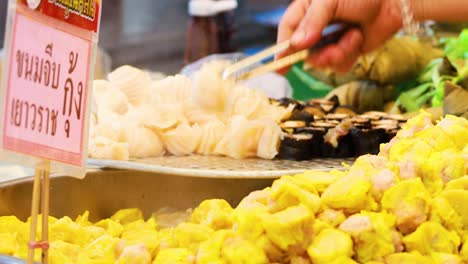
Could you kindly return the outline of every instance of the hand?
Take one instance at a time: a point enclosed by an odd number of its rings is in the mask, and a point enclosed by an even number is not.
[[[307,59],[307,63],[320,68],[330,68],[339,72],[346,72],[350,69],[361,54],[366,53],[382,45],[402,27],[402,22],[400,11],[399,0],[295,0],[290,6],[281,21],[278,33],[278,43],[290,39],[292,43],[293,48],[281,54],[277,58],[283,57],[296,51],[311,47],[320,40],[323,29],[333,21],[342,21],[359,25],[360,29],[353,29],[346,33],[337,44],[330,45]],[[289,69],[283,69],[283,73]]]

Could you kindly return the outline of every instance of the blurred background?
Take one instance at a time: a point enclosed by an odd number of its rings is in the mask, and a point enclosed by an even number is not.
[[[192,62],[211,54],[241,52],[248,55],[256,52],[276,42],[277,25],[291,0],[237,0],[237,7],[212,14],[208,16],[202,16],[192,9],[192,16],[189,15],[189,0],[103,0],[103,5],[99,46],[102,50],[98,55],[95,76],[96,80],[106,78],[108,72],[121,65],[128,64],[154,73],[155,79],[165,75],[178,73],[187,62]],[[447,78],[428,78],[432,76],[449,75],[449,80],[467,80],[462,82],[468,98],[468,55],[468,23],[448,24],[427,21],[420,24],[424,29],[424,38],[415,39],[401,33],[368,56],[362,56],[348,73],[344,75],[325,69],[315,69],[301,63],[294,65],[285,77],[286,90],[291,91],[293,99],[306,100],[317,98],[331,98],[338,96],[341,104],[353,107],[359,112],[370,110],[386,111],[394,114],[407,113],[416,113],[421,108],[436,108],[440,113],[443,106],[454,106],[457,110],[445,112],[459,115],[468,111],[459,96],[453,96],[455,103],[442,102],[448,98],[443,87]],[[7,0],[0,0],[0,45],[3,45]],[[265,86],[265,90],[279,90],[270,83],[282,83],[276,78],[266,82],[262,80],[255,87]],[[214,5],[213,1],[192,0],[192,2],[209,2]],[[449,72],[442,70],[446,68],[453,70]]]
[[[176,73],[183,65],[186,34],[190,18],[188,14],[188,0],[103,0],[103,7],[100,37],[100,46],[111,55],[113,67],[124,64],[130,64],[155,71],[159,71],[169,74]],[[267,25],[259,21],[259,16],[284,9],[290,1],[286,0],[238,0],[239,5],[235,12],[235,21],[237,30],[234,35],[232,42],[239,50],[248,51],[274,42],[276,35],[276,27]],[[6,15],[6,6],[8,1],[2,0],[0,4],[0,45],[3,46],[4,26]]]

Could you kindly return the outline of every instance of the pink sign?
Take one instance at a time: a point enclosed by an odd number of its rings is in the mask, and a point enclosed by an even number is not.
[[[8,150],[63,163],[80,166],[84,155],[84,138],[90,62],[93,47],[90,40],[81,37],[48,25],[17,11],[14,21],[9,52],[9,69],[7,78],[3,133],[3,147]]]

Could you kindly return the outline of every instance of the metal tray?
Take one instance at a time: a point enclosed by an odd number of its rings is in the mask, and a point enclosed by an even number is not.
[[[105,168],[111,168],[144,171],[156,173],[195,177],[214,178],[263,178],[268,179],[277,178],[283,175],[301,173],[308,170],[327,171],[335,169],[340,170],[345,169],[344,163],[351,165],[355,160],[354,158],[344,159],[315,159],[307,161],[272,160],[250,159],[234,159],[225,157],[211,156],[202,156],[194,155],[185,157],[167,156],[154,158],[138,159],[127,161],[103,160],[92,159],[88,160],[88,164],[98,167]]]
[[[109,217],[119,209],[128,208],[140,208],[147,217],[160,209],[169,207],[178,210],[184,210],[195,207],[204,200],[217,198],[227,200],[232,206],[236,206],[246,195],[253,191],[262,189],[272,184],[273,179],[246,178],[238,179],[189,177],[171,175],[137,171],[105,170],[89,172],[83,180],[55,175],[51,177],[50,214],[56,217],[68,216],[74,218],[86,210],[90,210],[90,219],[94,221]],[[31,177],[8,182],[0,183],[0,215],[14,215],[23,220],[27,219],[30,214],[33,177]]]

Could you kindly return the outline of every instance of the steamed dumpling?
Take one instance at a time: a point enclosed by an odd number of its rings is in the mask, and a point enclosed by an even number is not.
[[[114,126],[120,126],[120,125],[123,120],[122,116],[111,111],[112,110],[104,109],[100,109],[95,115],[97,123],[94,125],[102,124]]]
[[[179,156],[190,155],[195,151],[199,144],[201,137],[202,131],[198,125],[190,126],[186,124],[183,124],[178,126],[178,127],[163,134],[164,143],[167,149],[172,155]]]
[[[140,158],[152,157],[156,157],[160,156],[164,154],[164,147],[163,143],[157,134],[150,129],[145,127],[141,125],[133,125],[125,128],[122,137],[122,141],[127,142],[129,147],[129,153],[131,157]]]
[[[218,144],[215,150],[215,153],[227,156],[238,159],[246,158],[251,157],[256,157],[257,153],[258,143],[263,131],[263,125],[258,122],[250,122],[243,116],[234,116],[229,124],[226,132],[221,140]]]
[[[117,142],[112,140],[108,138],[98,136],[90,139],[88,146],[88,153],[91,158],[102,159],[125,160],[129,160],[129,151],[127,143]]]
[[[197,124],[202,125],[209,122],[214,121],[216,120],[221,121],[224,119],[222,114],[209,112],[203,109],[202,109],[197,105],[193,103],[189,103],[185,105],[184,106],[184,113],[187,121],[192,124]]]
[[[97,80],[93,82],[93,100],[96,109],[106,109],[121,115],[126,113],[128,109],[128,100],[125,94],[121,90],[114,86],[111,82],[103,80]]]
[[[192,83],[190,79],[185,76],[181,75],[177,75],[173,76],[170,76],[158,81],[152,83],[151,88],[151,102],[156,105],[163,104],[181,103],[185,103],[191,100],[192,87]]]
[[[201,136],[200,143],[196,150],[197,154],[209,155],[214,153],[216,146],[223,136],[226,129],[225,124],[218,120],[214,120],[205,124],[201,128]]]
[[[139,105],[143,103],[148,102],[150,97],[150,92],[151,78],[149,74],[141,70],[128,65],[124,65],[111,72],[108,76],[109,81],[116,87],[122,91],[127,97],[129,102],[134,105]]]
[[[94,126],[90,130],[90,138],[101,137],[103,137],[111,140],[117,142],[121,139],[121,129],[120,124],[117,123],[113,124],[109,124],[101,123]]]
[[[125,116],[125,123],[128,123],[142,125],[156,131],[164,130],[176,127],[179,124],[188,122],[185,117],[183,110],[183,106],[179,104],[166,105],[162,105],[156,106],[148,104],[144,104],[139,106],[131,108]]]
[[[256,114],[259,112],[265,103],[268,103],[268,98],[262,94],[257,91],[242,86],[238,86],[234,88],[229,92],[228,101],[226,107],[226,114],[229,116],[241,115],[246,117],[248,119],[254,119]]]
[[[279,123],[284,120],[288,119],[291,115],[293,110],[294,110],[294,106],[290,104],[287,108],[280,106],[276,106],[269,103],[264,103],[257,113],[256,111],[255,119],[268,119],[273,121],[277,123]]]
[[[271,120],[265,120],[259,121],[264,125],[262,134],[261,135],[258,144],[257,152],[257,156],[264,159],[273,159],[278,153],[278,151],[282,134],[282,130],[276,123]]]
[[[225,106],[227,95],[227,91],[233,87],[234,83],[230,81],[226,81],[222,79],[222,70],[228,65],[226,62],[218,61],[212,61],[214,62],[209,62],[203,65],[201,69],[195,74],[192,93],[193,102],[206,111],[215,112],[223,112]]]

